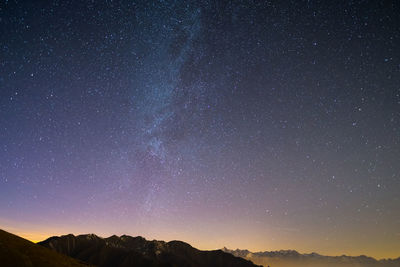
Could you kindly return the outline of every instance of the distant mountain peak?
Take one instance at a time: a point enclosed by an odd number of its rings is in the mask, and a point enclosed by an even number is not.
[[[314,252],[307,254],[302,254],[294,250],[265,251],[263,252],[251,252],[247,250],[239,250],[241,249],[231,250],[225,247],[222,250],[235,256],[250,260],[254,263],[266,266],[281,267],[286,267],[309,266],[316,267],[320,266],[339,267],[400,267],[400,257],[396,259],[377,260],[373,258],[364,255],[356,256],[349,256],[345,255],[337,256],[325,256]]]

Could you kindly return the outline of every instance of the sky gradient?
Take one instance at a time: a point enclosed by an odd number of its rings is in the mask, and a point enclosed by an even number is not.
[[[165,1],[1,1],[0,7],[0,227],[33,240],[41,240],[53,235],[72,233],[95,233],[101,236],[128,234],[164,240],[183,240],[200,249],[241,248],[254,251],[288,249],[332,255],[354,255],[365,254],[379,258],[400,256],[400,10],[397,1]]]

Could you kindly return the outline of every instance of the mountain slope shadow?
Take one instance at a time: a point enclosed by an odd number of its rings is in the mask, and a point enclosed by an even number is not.
[[[0,266],[5,267],[43,267],[57,266],[64,267],[88,267],[88,265],[79,261],[38,245],[20,237],[7,232],[0,229]]]

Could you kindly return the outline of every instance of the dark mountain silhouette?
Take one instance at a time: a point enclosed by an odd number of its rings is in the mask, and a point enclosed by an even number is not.
[[[249,260],[256,264],[273,267],[351,267],[400,267],[400,257],[396,259],[391,259],[377,260],[371,257],[363,256],[348,256],[344,255],[340,256],[324,256],[316,253],[302,254],[294,250],[287,250],[273,251],[257,252],[253,253],[247,250],[230,250],[223,247],[222,251],[229,253],[235,256]]]
[[[27,240],[2,230],[0,230],[0,267],[52,267],[56,266],[65,267],[88,267],[88,265],[79,261],[33,243]]]
[[[141,237],[133,237],[124,235],[120,237],[116,236],[112,236],[107,238],[102,238],[92,234],[75,236],[71,234],[59,237],[52,237],[38,244],[74,258],[93,264],[100,267],[128,267],[138,266],[145,267],[149,266],[153,267],[157,266],[168,267],[224,267],[228,266],[235,267],[255,267],[255,265],[249,261],[220,250],[210,251],[200,251],[183,242],[179,241],[163,242],[165,241],[149,241]]]

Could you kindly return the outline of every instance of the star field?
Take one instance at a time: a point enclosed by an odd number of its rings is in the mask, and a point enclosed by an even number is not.
[[[180,239],[202,249],[216,249],[224,246],[254,250],[295,249],[306,252],[314,251],[330,255],[347,254],[354,255],[365,254],[379,258],[399,256],[400,242],[400,57],[399,4],[394,1],[160,1],[3,1],[0,5],[0,225],[37,241],[54,234],[95,232],[100,235],[129,234],[166,240]]]

